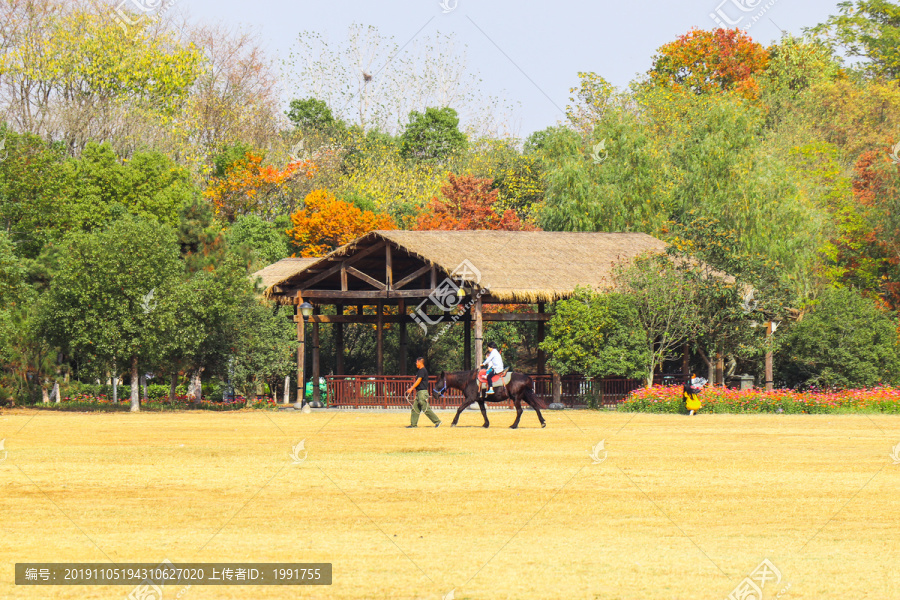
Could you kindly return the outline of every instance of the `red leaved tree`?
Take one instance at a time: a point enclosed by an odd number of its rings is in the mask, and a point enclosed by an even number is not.
[[[508,209],[501,213],[495,210],[494,206],[499,199],[497,190],[491,190],[492,180],[478,178],[471,176],[457,176],[451,173],[448,184],[441,188],[441,198],[433,198],[426,211],[419,215],[416,230],[501,230],[514,231],[535,230],[535,227],[521,220],[513,210]]]
[[[659,48],[649,75],[654,83],[685,89],[698,93],[721,91],[735,91],[750,99],[758,96],[758,85],[755,77],[766,69],[769,59],[768,51],[760,44],[753,41],[747,33],[739,29],[720,29],[711,31],[694,29]]]

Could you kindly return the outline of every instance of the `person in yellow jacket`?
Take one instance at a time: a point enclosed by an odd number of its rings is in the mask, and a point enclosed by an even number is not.
[[[689,412],[689,415],[693,416],[698,409],[702,408],[702,405],[698,395],[702,389],[705,380],[692,376],[691,378],[686,380],[683,389],[683,398],[686,408]]]

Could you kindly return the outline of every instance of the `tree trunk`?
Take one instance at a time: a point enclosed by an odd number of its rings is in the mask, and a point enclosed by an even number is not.
[[[131,369],[130,404],[131,402],[130,411],[132,412],[136,412],[140,411],[139,385],[138,360],[136,356],[132,358],[131,365]]]
[[[60,389],[59,382],[55,380],[53,388],[51,392],[50,397],[52,400],[55,396],[55,403],[59,404],[61,400],[60,395]]]
[[[722,344],[719,342],[716,352],[715,375],[715,384],[719,386],[724,386],[725,383],[724,378],[724,354]]]
[[[177,372],[171,374],[170,381],[170,386],[168,399],[170,403],[174,403],[176,398],[176,391],[178,376]]]
[[[204,369],[201,367],[195,370],[192,374],[188,394],[189,398],[192,403],[200,403],[202,399],[202,383],[201,374]]]
[[[285,376],[284,385],[284,389],[283,404],[290,404],[290,381],[291,379],[289,375]]]
[[[707,377],[708,382],[715,383],[715,367],[700,347],[698,345],[698,353],[706,365],[708,370]]]
[[[117,375],[116,366],[113,362],[113,372],[111,380],[112,380],[113,401],[114,405],[118,403],[117,388],[118,379]]]
[[[143,401],[146,402],[149,400],[147,383],[146,374],[140,374],[140,383]]]

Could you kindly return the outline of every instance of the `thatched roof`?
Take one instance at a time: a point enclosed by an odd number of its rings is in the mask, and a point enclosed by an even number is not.
[[[371,232],[277,281],[274,276],[266,291],[267,297],[279,297],[273,287],[297,285],[334,265],[341,258],[352,255],[385,240],[394,248],[395,272],[401,257],[432,264],[445,274],[452,273],[465,259],[480,271],[480,281],[469,281],[490,290],[491,296],[501,301],[529,303],[553,301],[571,296],[576,287],[591,287],[598,290],[607,290],[613,287],[613,268],[647,252],[664,252],[667,243],[644,233],[510,232],[504,231],[414,231],[395,230]],[[383,274],[384,257],[367,257],[373,277],[377,275],[379,264]],[[277,267],[285,260],[267,268]]]
[[[269,265],[251,275],[251,279],[255,281],[257,278],[261,278],[261,284],[267,292],[272,286],[301,272],[307,267],[313,264],[319,260],[318,258],[295,258],[291,257],[280,260],[277,262]]]

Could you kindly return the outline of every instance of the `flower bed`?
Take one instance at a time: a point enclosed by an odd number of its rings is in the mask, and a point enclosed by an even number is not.
[[[773,413],[818,414],[870,412],[900,414],[900,389],[885,387],[836,391],[815,391],[775,390],[768,392],[756,389],[742,391],[718,387],[707,387],[699,395],[702,405],[701,412],[714,413]],[[682,386],[657,386],[650,388],[641,388],[634,391],[618,406],[619,410],[631,412],[671,413],[686,413],[682,396]]]
[[[172,403],[166,398],[151,398],[147,401],[141,400],[141,409],[153,411],[184,410],[198,409],[207,410],[237,410],[245,408],[268,409],[277,408],[276,400],[270,397],[258,397],[254,399],[248,399],[238,395],[233,402],[215,402],[202,399],[200,403],[192,403],[187,396],[177,395]],[[66,410],[130,410],[130,398],[119,398],[119,403],[114,403],[111,398],[105,395],[78,394],[70,397],[63,397],[60,403],[40,404],[34,406],[47,409]]]

